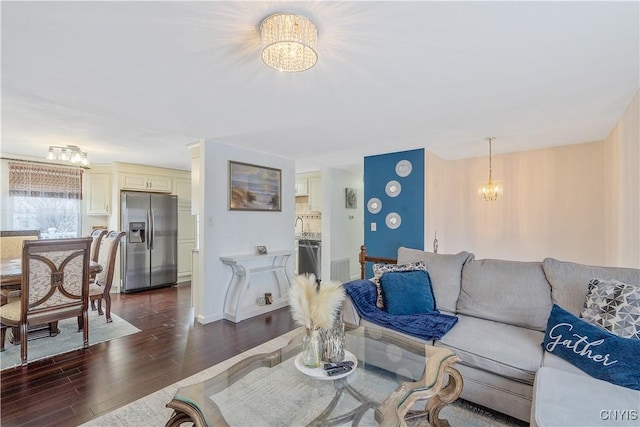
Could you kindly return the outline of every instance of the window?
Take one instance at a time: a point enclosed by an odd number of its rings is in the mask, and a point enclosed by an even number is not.
[[[41,238],[58,238],[77,237],[81,236],[81,229],[82,168],[70,167],[19,161],[3,161],[3,167],[8,166],[8,192],[4,191],[2,229],[8,230],[31,229],[38,229],[41,233]]]

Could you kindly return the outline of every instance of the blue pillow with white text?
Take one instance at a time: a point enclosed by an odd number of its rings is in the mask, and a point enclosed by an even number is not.
[[[554,304],[548,321],[543,344],[543,350],[557,355],[580,369],[591,376],[617,385],[636,390],[640,390],[640,340],[620,337],[577,317],[558,306]]]

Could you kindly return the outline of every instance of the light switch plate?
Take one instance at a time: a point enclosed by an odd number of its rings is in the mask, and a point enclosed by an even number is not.
[[[372,232],[375,232],[377,228],[376,225],[375,221],[374,223],[373,221],[370,225],[370,228]]]

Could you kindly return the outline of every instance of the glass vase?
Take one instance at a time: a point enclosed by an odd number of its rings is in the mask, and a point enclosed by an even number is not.
[[[318,330],[306,330],[306,333],[303,338],[302,345],[302,360],[305,367],[312,368],[316,368],[320,367],[322,355],[322,350],[323,348],[320,334]]]
[[[336,314],[331,328],[321,330],[321,335],[323,348],[322,353],[322,360],[328,362],[340,362],[344,360],[345,354],[345,328],[340,309]]]

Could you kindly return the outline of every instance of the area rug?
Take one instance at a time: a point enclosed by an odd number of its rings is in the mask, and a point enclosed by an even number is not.
[[[54,337],[37,338],[28,342],[28,361],[31,362],[63,353],[82,348],[83,344],[82,332],[77,332],[77,318],[70,318],[58,322],[60,333]],[[139,332],[140,330],[123,319],[112,313],[112,323],[107,323],[104,315],[100,316],[95,312],[89,312],[89,344],[92,345]],[[5,351],[0,354],[0,362],[1,370],[20,365],[20,345],[13,345],[8,342],[8,336],[5,343]]]
[[[264,344],[247,351],[147,396],[92,420],[82,425],[91,427],[104,426],[129,426],[133,427],[148,426],[159,426],[164,425],[172,415],[172,410],[164,406],[170,401],[178,388],[197,383],[205,380],[227,369],[248,356],[261,353],[273,351],[284,346],[295,336],[300,333],[296,331],[291,331]],[[462,400],[458,400],[444,408],[439,416],[448,420],[452,426],[503,427],[526,426],[527,424],[504,415],[481,408]],[[415,419],[410,425],[414,426],[427,425]],[[362,420],[361,426],[378,425],[373,423],[366,423]]]

